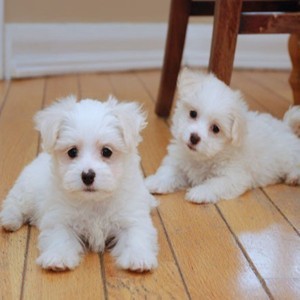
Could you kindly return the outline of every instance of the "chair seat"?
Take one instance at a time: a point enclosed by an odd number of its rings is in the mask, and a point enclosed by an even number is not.
[[[241,11],[244,12],[295,12],[299,11],[299,2],[296,0],[259,0],[243,0]],[[191,1],[190,6],[190,16],[214,16],[215,0],[194,0],[196,1]]]

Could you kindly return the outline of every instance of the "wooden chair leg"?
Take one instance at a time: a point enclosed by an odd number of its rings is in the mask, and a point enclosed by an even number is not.
[[[212,72],[221,80],[227,84],[231,83],[230,82],[233,66],[236,45],[238,32],[239,32],[240,18],[242,6],[242,0],[216,0],[215,5],[214,17],[213,34],[211,46],[210,58],[208,70]]]
[[[160,83],[157,101],[155,110],[158,116],[168,117],[170,113],[171,108],[175,92],[178,74],[180,69],[185,40],[190,8],[191,0],[172,0],[170,11],[166,44],[165,49],[164,59]]]
[[[294,103],[296,105],[300,105],[300,34],[294,34],[290,35],[288,44],[289,52],[292,64],[292,70],[289,79],[290,84],[292,88],[293,93]]]

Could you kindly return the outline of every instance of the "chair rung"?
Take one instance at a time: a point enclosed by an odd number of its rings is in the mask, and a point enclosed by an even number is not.
[[[261,34],[284,33],[300,33],[300,12],[298,13],[264,13],[258,14],[246,13],[242,13],[240,21],[240,25],[239,32],[241,34],[256,34],[263,33]]]

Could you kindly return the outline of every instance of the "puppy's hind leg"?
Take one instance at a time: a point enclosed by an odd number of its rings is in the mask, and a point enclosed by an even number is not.
[[[31,173],[30,168],[26,167],[23,171],[12,188],[9,192],[5,200],[3,201],[2,210],[0,213],[0,221],[2,225],[6,230],[11,231],[16,231],[26,222],[32,217],[34,206],[34,194],[31,177],[30,176]]]
[[[8,195],[6,199],[4,200],[2,210],[0,214],[0,220],[2,225],[6,230],[11,231],[15,231],[19,229],[27,220],[28,214],[28,207],[26,207],[26,198],[28,195],[22,193],[22,188],[21,183],[17,182],[11,190]]]
[[[233,174],[227,176],[215,177],[207,180],[201,184],[191,188],[186,194],[186,200],[196,203],[215,203],[222,199],[231,199],[235,198],[239,196],[249,189],[251,185],[251,181],[246,174],[238,174],[237,172],[236,176]]]
[[[295,165],[290,172],[286,175],[285,180],[284,180],[286,184],[294,186],[300,185],[300,163],[299,165]]]

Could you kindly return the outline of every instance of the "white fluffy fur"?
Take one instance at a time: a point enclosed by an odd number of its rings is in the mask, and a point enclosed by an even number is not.
[[[77,102],[73,96],[60,101],[41,111],[35,116],[36,126],[41,133],[44,150],[34,161],[25,168],[9,193],[3,204],[3,209],[0,215],[3,227],[12,231],[18,230],[26,222],[36,225],[40,229],[39,242],[40,255],[36,261],[42,268],[56,270],[72,269],[78,265],[86,247],[96,252],[104,250],[106,240],[113,238],[116,243],[111,252],[120,268],[141,271],[147,271],[157,266],[157,234],[150,217],[150,210],[157,204],[145,186],[140,168],[140,158],[137,151],[137,146],[141,139],[140,132],[145,125],[145,117],[136,103],[119,103],[111,97],[108,101],[103,103],[88,99]],[[87,173],[91,168],[96,175],[92,184],[87,185],[83,182],[82,172]],[[75,146],[79,150],[76,158],[69,158],[68,151]],[[102,151],[105,147],[111,150],[112,154],[109,158],[102,155]]]
[[[289,184],[296,185],[300,184],[300,140],[296,135],[300,136],[300,107],[295,106],[286,113],[283,121],[278,120],[267,114],[261,114],[249,111],[239,92],[232,90],[213,75],[183,70],[178,81],[179,97],[173,119],[172,131],[173,139],[168,147],[168,152],[157,172],[146,179],[146,185],[152,193],[168,193],[187,187],[186,200],[194,202],[216,202],[221,199],[229,199],[237,197],[252,188],[261,187],[283,181]],[[192,143],[191,134],[198,136],[200,140]],[[193,119],[190,115],[191,111],[197,112],[197,116]],[[219,132],[214,132],[215,125],[219,128]]]

